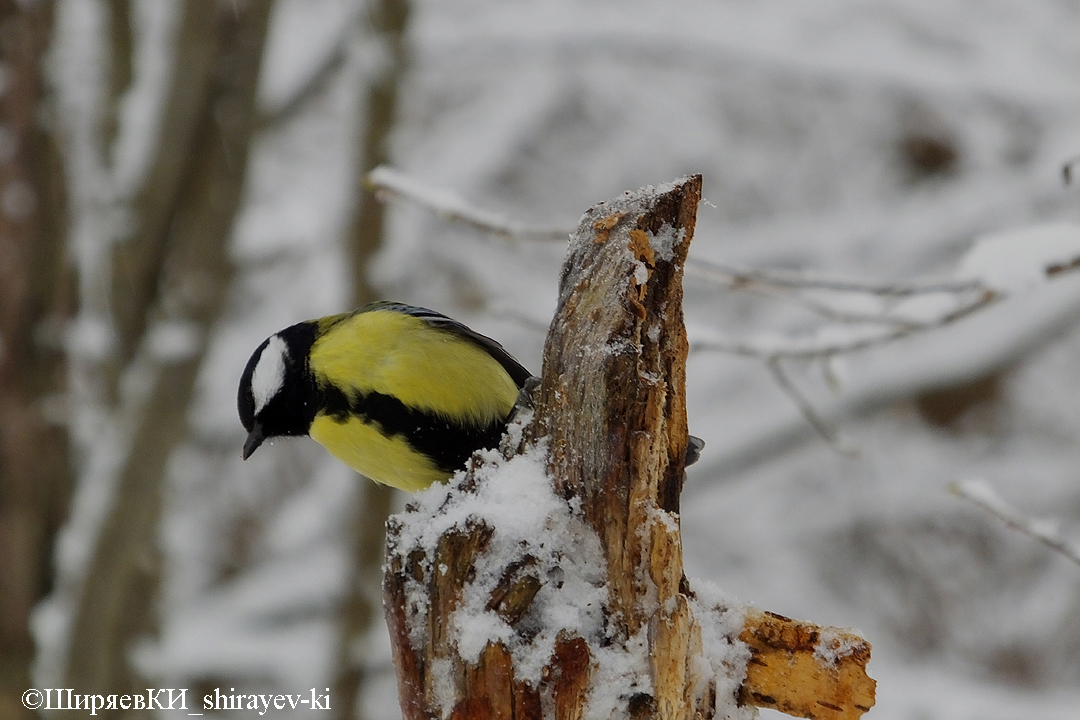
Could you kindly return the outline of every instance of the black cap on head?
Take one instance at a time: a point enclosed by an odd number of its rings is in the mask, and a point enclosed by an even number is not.
[[[237,401],[239,417],[244,428],[249,432],[253,429],[255,422],[255,402],[251,386],[252,378],[255,368],[270,341],[269,337],[261,343],[250,358],[240,378]]]

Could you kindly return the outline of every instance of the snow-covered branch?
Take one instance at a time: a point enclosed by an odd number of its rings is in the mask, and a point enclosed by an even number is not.
[[[883,312],[867,312],[840,307],[797,292],[763,286],[752,288],[757,293],[764,297],[795,305],[824,319],[842,323],[853,324],[864,323],[889,326],[915,326],[919,324],[911,319]]]
[[[487,233],[513,240],[567,241],[570,229],[521,223],[473,205],[451,192],[440,188],[434,188],[408,175],[387,166],[378,166],[367,175],[366,182],[369,188],[381,196],[393,196],[427,208],[443,218],[468,225]]]
[[[805,290],[815,289],[870,295],[911,295],[879,315],[851,314],[839,309],[833,317],[848,324],[821,327],[814,335],[803,338],[786,336],[769,339],[702,339],[692,342],[692,349],[717,351],[766,359],[781,358],[813,359],[857,352],[951,324],[1008,297],[1020,294],[1074,270],[1080,265],[1080,228],[1065,223],[1020,229],[979,239],[961,261],[956,282],[871,284],[842,280],[827,280],[783,274],[749,272],[743,282],[767,282],[774,285]],[[802,303],[821,314],[834,311],[832,306],[810,299]],[[885,330],[867,324],[894,322],[896,327]]]
[[[949,486],[950,492],[973,503],[985,511],[993,515],[1012,528],[1048,546],[1080,566],[1080,543],[1070,541],[1061,531],[1056,521],[1029,517],[1010,505],[984,480],[968,480],[954,483]]]
[[[922,280],[887,282],[868,282],[855,279],[823,276],[814,274],[743,268],[723,263],[694,259],[687,264],[687,276],[724,283],[734,287],[749,285],[761,285],[780,288],[803,290],[825,290],[849,293],[861,293],[886,296],[906,296],[930,293],[958,293],[980,289],[978,280]]]
[[[450,191],[432,186],[414,177],[388,166],[379,166],[367,175],[366,181],[369,188],[384,197],[394,197],[423,207],[448,220],[469,225],[477,229],[503,238],[565,241],[571,229],[521,223],[472,204]],[[734,287],[753,285],[790,289],[811,290],[815,289],[863,293],[887,296],[907,296],[927,293],[972,291],[981,288],[977,281],[936,280],[884,282],[876,283],[857,280],[775,270],[750,269],[688,257],[686,271],[688,276],[719,282]]]
[[[994,298],[978,278],[874,282],[804,273],[741,268],[723,263],[688,257],[686,267],[688,276],[737,288],[753,286],[794,292],[825,291],[871,295],[889,298],[907,298],[920,295],[947,294],[959,298],[974,293],[978,296],[929,319],[913,319],[901,313],[875,313],[855,312],[801,295],[786,294],[782,296],[829,320],[850,324],[862,323],[893,326],[891,330],[867,329],[820,341],[786,341],[781,348],[757,341],[702,341],[694,344],[695,350],[705,349],[764,358],[781,357],[811,358],[852,352],[901,338],[915,332],[931,329],[954,321],[990,303]],[[474,205],[445,189],[437,188],[388,166],[380,166],[367,175],[368,187],[381,196],[399,198],[424,207],[449,220],[465,224],[487,233],[513,240],[566,240],[567,229],[518,222]]]
[[[823,328],[813,335],[804,338],[781,335],[769,337],[764,336],[748,339],[738,339],[719,336],[691,340],[691,351],[713,351],[758,358],[770,361],[778,358],[812,360],[856,352],[905,338],[913,334],[945,326],[971,314],[993,303],[999,297],[991,291],[986,291],[973,300],[968,301],[938,316],[922,322],[906,321],[896,318],[892,321],[903,324],[888,330],[882,330],[877,327],[856,327],[852,328],[831,326]]]

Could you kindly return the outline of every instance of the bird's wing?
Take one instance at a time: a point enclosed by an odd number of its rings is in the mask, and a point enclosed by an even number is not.
[[[533,375],[524,367],[496,341],[473,330],[460,322],[442,314],[429,309],[395,302],[377,302],[366,306],[363,310],[389,310],[417,317],[433,327],[448,332],[473,343],[484,350],[504,368],[519,388]]]

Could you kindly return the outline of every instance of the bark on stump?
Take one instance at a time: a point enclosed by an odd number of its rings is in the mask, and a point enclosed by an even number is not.
[[[659,188],[646,188],[589,209],[572,239],[561,277],[559,305],[547,337],[541,383],[534,395],[535,415],[517,448],[503,447],[508,454],[540,441],[547,449],[547,470],[557,494],[599,540],[605,572],[603,637],[581,637],[570,629],[560,633],[537,683],[518,678],[512,653],[502,641],[489,641],[477,657],[465,659],[458,651],[454,617],[495,532],[482,518],[452,525],[427,550],[414,543],[408,523],[420,521],[414,509],[390,519],[384,597],[404,718],[408,720],[449,717],[579,720],[600,683],[598,655],[631,646],[645,665],[643,690],[620,696],[615,715],[636,718],[712,718],[716,713],[718,686],[745,703],[811,718],[856,719],[873,704],[873,682],[864,673],[870,646],[858,636],[749,610],[728,641],[746,643],[743,661],[718,670],[704,658],[701,625],[726,610],[699,604],[683,574],[678,510],[688,441],[685,399],[686,339],[682,311],[682,272],[700,201],[701,176],[693,176]],[[486,605],[520,638],[531,632],[522,621],[549,577],[531,567],[535,555],[523,547],[518,559],[501,568]],[[477,456],[457,492],[471,493],[483,463]]]

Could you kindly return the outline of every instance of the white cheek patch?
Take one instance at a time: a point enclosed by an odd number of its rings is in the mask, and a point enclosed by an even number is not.
[[[281,389],[284,383],[286,362],[288,358],[288,348],[285,342],[277,335],[272,335],[262,352],[253,372],[251,380],[251,389],[255,407],[254,411],[257,415]]]

